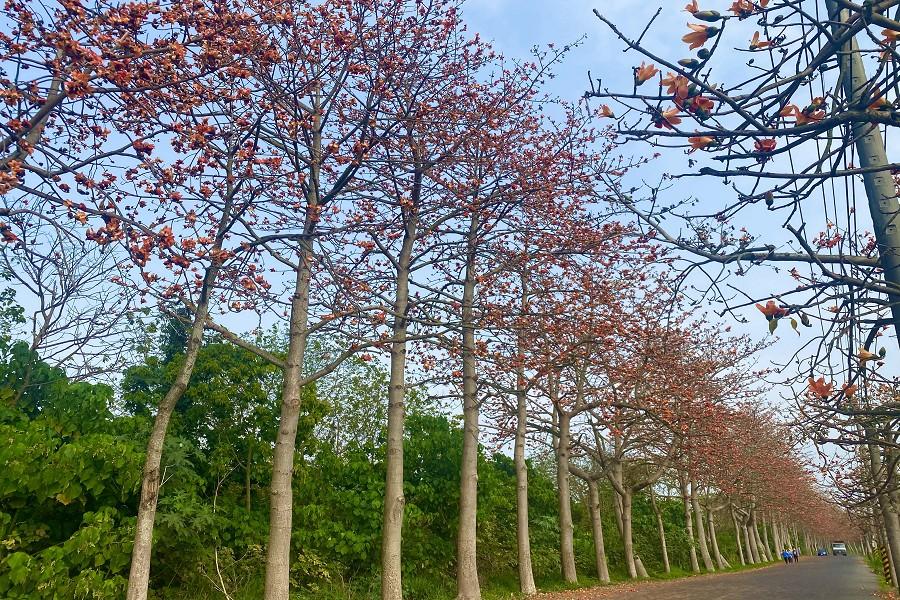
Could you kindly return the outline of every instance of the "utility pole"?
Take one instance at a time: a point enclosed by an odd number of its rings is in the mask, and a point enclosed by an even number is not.
[[[855,140],[859,166],[866,171],[863,176],[870,214],[873,224],[884,280],[888,288],[896,291],[888,296],[895,330],[900,344],[900,230],[897,223],[900,207],[884,146],[882,135],[877,124],[859,121],[851,123],[851,132]],[[869,83],[856,39],[854,35],[839,51],[840,72],[845,96],[851,108],[865,108],[869,104],[867,97]],[[840,9],[837,0],[826,0],[827,11],[830,16],[832,33],[835,37],[844,34],[844,24],[849,13]]]

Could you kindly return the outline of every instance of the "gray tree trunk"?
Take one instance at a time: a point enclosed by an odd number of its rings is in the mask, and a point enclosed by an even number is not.
[[[772,549],[773,547],[769,540],[767,524],[764,513],[761,518],[762,524],[762,537],[763,543],[770,557],[774,559],[776,555],[775,551]]]
[[[759,534],[755,510],[753,506],[750,513],[750,522],[751,532],[755,539],[759,556],[761,561],[771,562],[772,559],[768,551]]]
[[[876,495],[889,552],[891,571],[894,573],[898,572],[898,566],[895,562],[900,555],[900,522],[897,515],[893,510],[887,493],[882,491]],[[875,444],[868,444],[870,473],[876,489],[882,485],[882,466],[880,450]],[[873,440],[874,436],[871,431],[866,431],[869,438]],[[898,587],[898,581],[894,578],[894,586]]]
[[[589,504],[595,554],[595,564],[599,580],[604,583],[609,583],[610,579],[603,532],[602,525],[602,519],[600,507],[600,500],[597,482],[588,478]]]
[[[863,175],[869,210],[878,247],[879,261],[883,270],[883,280],[895,289],[900,288],[900,232],[896,225],[897,216],[900,211],[894,180],[887,168],[889,164],[879,126],[862,121],[853,121],[851,125],[852,137],[855,141],[859,167],[863,169],[873,169]],[[845,97],[853,109],[867,106],[870,101],[865,96],[872,92],[856,38],[852,37],[843,46],[838,54]],[[843,25],[848,13],[841,9],[838,0],[825,0],[832,32],[835,36],[843,34],[845,30]],[[900,295],[892,293],[888,296],[895,331],[900,332]]]
[[[300,412],[302,391],[302,370],[308,334],[308,313],[312,255],[311,242],[305,239],[302,243],[291,309],[288,334],[288,349],[285,363],[279,426],[276,434],[270,490],[270,517],[265,580],[265,600],[289,600],[290,549],[292,528],[292,509],[293,505],[292,482],[298,421]]]
[[[638,577],[638,572],[634,556],[630,504],[630,490],[625,488],[623,471],[620,463],[614,462],[607,475],[613,484],[613,493],[617,528],[623,543],[623,552],[628,573],[630,578],[634,579]],[[626,497],[628,504],[628,514],[626,519]]]
[[[884,549],[888,557],[888,563],[889,571],[892,577],[892,581],[896,581],[896,573],[895,566],[896,562],[890,546],[887,542],[887,533],[882,520],[881,522],[876,515],[876,520],[881,524],[879,537],[880,539],[880,547]],[[880,549],[875,551],[880,553]]]
[[[694,538],[692,513],[687,481],[686,477],[679,477],[680,490],[684,508],[685,524],[686,535],[688,539],[691,568],[692,572],[699,573],[700,569],[696,549],[696,543]]]
[[[528,420],[528,405],[525,387],[525,365],[521,358],[525,356],[525,333],[521,328],[516,335],[516,347],[519,359],[516,365],[516,440],[513,449],[513,459],[516,469],[516,546],[519,558],[519,591],[527,597],[537,593],[537,588],[534,584],[534,571],[531,565],[531,539],[528,522],[528,465],[525,461],[525,446],[527,442]],[[522,282],[522,295],[519,307],[523,318],[528,314],[528,279],[524,271],[521,276]]]
[[[527,417],[527,407],[524,386],[520,386],[517,392],[517,426],[514,450],[514,461],[516,473],[517,497],[517,542],[520,591],[523,595],[532,595],[537,592],[533,575],[530,541],[528,507],[528,471],[525,456]]]
[[[776,558],[779,556],[784,547],[781,537],[779,525],[777,520],[773,516],[771,520],[772,530],[772,535],[776,550]]]
[[[481,596],[477,567],[477,500],[479,421],[479,409],[477,396],[476,347],[474,312],[474,303],[476,282],[474,245],[474,238],[478,225],[477,213],[473,213],[470,223],[469,238],[469,250],[463,289],[461,322],[462,330],[463,411],[464,415],[462,459],[460,481],[460,517],[457,550],[457,600],[479,600]]]
[[[711,543],[712,552],[718,568],[723,569],[730,568],[730,565],[723,555],[721,554],[717,539],[714,514],[713,510],[707,510],[707,530],[708,530]]]
[[[624,488],[624,494],[622,497],[622,534],[624,554],[629,575],[632,578],[643,577],[647,576],[642,563],[639,563],[635,552],[633,540],[632,505],[632,494],[630,488]]]
[[[635,551],[634,557],[635,567],[638,577],[645,579],[650,577],[639,555]]]
[[[752,534],[752,531],[749,525],[745,521],[743,528],[749,556],[751,557],[751,564],[757,564],[761,562],[760,554],[759,554],[755,538]]]
[[[173,383],[160,403],[148,441],[142,476],[141,490],[127,590],[127,600],[147,600],[148,594],[155,516],[157,508],[161,476],[160,467],[165,436],[174,408],[188,386],[201,346],[209,309],[209,296],[218,271],[218,266],[207,267],[203,285],[185,351],[185,356]]]
[[[388,397],[385,500],[382,533],[382,579],[381,600],[402,600],[402,531],[405,503],[403,488],[404,472],[403,440],[405,424],[405,398],[406,394],[405,375],[407,349],[410,269],[413,246],[417,236],[418,221],[414,213],[406,215],[404,237],[396,264],[396,290],[392,308],[393,316]],[[421,175],[417,174],[416,191],[421,186]]]
[[[781,525],[781,534],[782,540],[786,548],[792,548],[793,546],[792,542],[790,538],[790,532],[787,526],[783,522]]]
[[[570,416],[563,410],[559,410],[559,441],[557,449],[557,478],[559,501],[560,548],[561,570],[564,581],[571,583],[577,583],[577,576],[574,553],[574,528],[571,510],[571,496],[569,479],[570,441]]]
[[[516,423],[516,434],[514,446],[514,462],[516,474],[517,496],[517,543],[520,592],[526,596],[536,594],[537,590],[534,582],[530,541],[528,506],[528,472],[526,460],[527,428],[528,413],[526,391],[525,366],[521,359],[525,354],[525,339],[524,332],[520,330],[517,335],[517,353],[519,358],[516,370],[516,400],[517,404]],[[523,316],[528,313],[528,301],[527,278],[523,272],[520,309]]]
[[[735,533],[736,544],[740,562],[742,566],[746,565],[747,563],[745,559],[744,551],[742,545],[741,528],[738,523],[733,504],[730,504],[729,508]]]
[[[649,493],[652,509],[655,515],[657,525],[657,529],[660,542],[662,559],[665,573],[669,573],[671,572],[667,548],[667,544],[663,519],[657,504],[654,491],[650,485],[649,489]]]
[[[712,562],[706,540],[706,535],[702,508],[699,502],[696,482],[690,482],[690,498],[696,524],[697,534],[701,555],[705,569],[709,572],[715,572],[715,567]]]

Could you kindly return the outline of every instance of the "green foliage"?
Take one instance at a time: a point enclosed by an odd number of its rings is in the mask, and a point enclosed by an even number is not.
[[[61,372],[40,362],[22,343],[15,345],[2,368],[0,392],[7,402],[0,426],[0,498],[0,596],[7,598],[119,598],[123,592],[133,530],[133,517],[120,509],[129,503],[137,490],[142,459],[141,449],[132,436],[120,434],[110,409],[112,390],[106,386],[68,382]]]
[[[123,374],[118,396],[109,386],[70,382],[62,371],[44,364],[23,342],[5,344],[0,372],[0,577],[0,597],[14,599],[121,598],[125,588],[145,443],[156,406],[169,388],[182,360],[177,327],[162,334],[159,348]],[[164,470],[155,530],[151,593],[152,599],[220,599],[222,586],[237,600],[261,598],[268,522],[268,489],[272,445],[279,412],[280,372],[252,354],[210,339],[201,351],[191,383],[176,407],[164,448]],[[304,390],[295,465],[291,579],[299,598],[321,600],[377,597],[385,468],[384,464],[386,373],[377,363],[350,360],[330,377]],[[412,394],[406,432],[405,463],[404,584],[407,598],[425,600],[453,598],[455,588],[455,556],[462,434],[459,422],[428,406],[426,397]],[[510,598],[517,588],[515,473],[512,460],[503,453],[490,455],[482,449],[479,458],[478,547],[485,598]],[[529,506],[533,567],[539,585],[560,589],[558,506],[553,461],[538,456],[529,466]],[[635,546],[650,571],[662,569],[654,515],[646,497],[639,495],[634,500]],[[577,565],[583,582],[596,575],[589,517],[577,480],[573,505]],[[681,501],[659,497],[674,569],[687,569],[687,546]],[[625,576],[610,487],[601,484],[601,509],[612,575]],[[329,348],[315,346],[307,368],[327,359]],[[722,526],[719,541],[725,553],[733,549],[733,534]],[[5,316],[0,294],[0,331]]]

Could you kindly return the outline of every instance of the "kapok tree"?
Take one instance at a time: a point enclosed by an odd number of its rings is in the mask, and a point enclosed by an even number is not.
[[[464,37],[455,2],[437,2],[425,7],[401,1],[376,2],[337,0],[322,4],[304,5],[269,31],[278,42],[283,60],[274,68],[257,74],[269,94],[269,114],[263,118],[263,140],[277,150],[291,169],[292,186],[278,191],[272,211],[256,226],[251,245],[264,249],[284,265],[292,279],[281,421],[276,446],[272,486],[266,583],[267,597],[287,599],[289,584],[292,494],[290,484],[301,386],[333,370],[342,360],[367,347],[389,347],[405,368],[406,319],[409,303],[409,260],[419,239],[416,201],[430,192],[429,171],[453,149],[455,142],[441,137],[461,113],[454,110],[454,102],[465,89],[469,71],[488,59],[482,43]],[[392,359],[388,417],[388,448],[382,584],[384,597],[400,597],[400,534],[402,522],[402,454],[404,385]],[[338,333],[346,348],[328,364],[312,373],[302,373],[304,350],[313,334]],[[387,302],[383,267],[397,266],[397,295]],[[373,264],[396,251],[399,242],[399,261]],[[387,315],[393,316],[394,336],[386,332]],[[448,119],[447,127],[438,127],[439,119]]]
[[[172,408],[188,382],[200,343],[210,302],[221,266],[235,254],[224,247],[227,235],[234,223],[239,187],[227,177],[218,178],[211,172],[225,169],[223,155],[241,167],[245,138],[233,128],[228,132],[231,151],[223,154],[205,142],[221,134],[202,120],[200,108],[212,98],[236,100],[242,62],[257,48],[247,12],[235,11],[221,3],[194,7],[179,5],[164,7],[151,3],[111,4],[89,9],[78,2],[66,2],[49,11],[57,17],[51,27],[36,16],[37,5],[14,4],[7,17],[15,23],[15,38],[3,36],[3,62],[16,77],[7,93],[6,109],[17,112],[3,146],[3,192],[8,217],[24,214],[39,216],[63,233],[103,247],[119,247],[127,258],[118,281],[145,296],[157,290],[160,297],[182,301],[190,299],[198,306],[183,364],[174,384],[161,402],[148,443],[128,598],[144,598],[147,594],[153,522],[159,489],[162,443]],[[193,154],[198,162],[193,165],[154,156],[154,136],[166,138],[175,153]],[[199,203],[186,209],[180,204],[188,190]],[[81,197],[76,201],[71,198],[73,190]],[[33,61],[39,72],[28,69]]]
[[[528,397],[544,379],[532,357],[547,335],[552,337],[558,315],[546,309],[545,301],[561,309],[575,294],[579,298],[566,309],[575,316],[587,296],[576,291],[584,281],[597,281],[599,288],[629,252],[637,253],[635,241],[628,237],[628,229],[611,220],[594,183],[596,169],[610,167],[610,148],[589,125],[590,116],[569,107],[560,106],[565,117],[560,123],[548,117],[527,140],[515,135],[508,143],[514,149],[506,163],[489,161],[491,167],[480,166],[481,173],[499,173],[497,166],[516,176],[500,188],[501,177],[486,185],[481,194],[488,199],[462,265],[475,274],[478,350],[478,406],[486,406],[497,441],[513,437],[517,484],[517,538],[521,592],[528,594],[535,593],[531,565],[527,495],[526,436],[529,418]],[[592,277],[578,277],[585,267],[592,272]],[[600,293],[595,301],[602,305],[606,295]]]
[[[149,579],[153,524],[161,480],[161,454],[169,418],[188,384],[212,314],[232,308],[234,292],[250,287],[264,289],[270,285],[248,257],[248,250],[239,243],[260,195],[280,177],[279,163],[257,145],[258,129],[243,85],[253,52],[267,52],[245,19],[241,19],[242,40],[252,46],[235,48],[220,43],[218,58],[228,57],[228,70],[205,77],[194,77],[190,92],[184,90],[177,97],[157,100],[156,117],[142,120],[135,133],[145,154],[141,163],[124,174],[132,189],[117,187],[117,202],[98,197],[99,218],[86,210],[89,228],[86,236],[100,245],[122,244],[126,248],[130,269],[119,281],[137,291],[145,302],[152,297],[162,309],[176,318],[187,308],[189,335],[179,371],[171,388],[160,402],[148,444],[129,583],[129,598],[146,598]],[[69,207],[79,221],[80,206]],[[168,161],[169,151],[178,158]]]
[[[651,189],[646,202],[636,199],[638,190],[622,190],[622,202],[662,239],[689,254],[690,271],[702,270],[712,283],[705,287],[703,296],[723,303],[722,313],[758,303],[771,331],[781,323],[810,325],[815,318],[826,326],[813,358],[804,365],[804,379],[835,368],[846,371],[842,381],[853,382],[859,346],[867,352],[884,327],[900,323],[898,252],[900,238],[893,222],[899,208],[893,172],[897,165],[886,155],[883,132],[897,125],[895,102],[888,93],[895,80],[900,23],[888,14],[891,2],[857,4],[827,0],[799,4],[776,0],[737,0],[729,5],[704,5],[692,0],[683,9],[689,23],[682,56],[663,56],[652,47],[659,9],[642,32],[627,32],[597,11],[598,19],[635,57],[631,90],[610,90],[595,82],[585,96],[600,99],[608,116],[617,115],[617,132],[626,139],[651,145],[662,153],[678,148],[690,154],[683,172],[664,176],[673,180],[706,177],[732,184],[734,193],[719,202],[720,195],[667,202]],[[730,298],[723,283],[729,275],[745,275],[765,264],[778,272],[783,264],[795,281],[762,297],[746,289]],[[793,238],[786,246],[755,231],[745,223],[775,221]],[[838,410],[853,411],[845,395],[833,390]]]
[[[630,265],[619,251],[624,247],[621,227],[613,227],[605,244],[598,244],[602,238],[602,229],[590,236],[597,250],[606,247],[610,253],[584,254],[579,262],[571,254],[561,269],[558,263],[529,273],[530,294],[535,306],[525,334],[530,343],[525,359],[534,380],[531,386],[541,393],[532,416],[538,428],[550,433],[557,465],[562,573],[567,581],[576,581],[569,481],[570,464],[575,448],[575,433],[580,433],[590,411],[608,407],[608,396],[598,391],[603,388],[604,373],[598,366],[605,354],[616,354],[616,344],[622,334],[623,324],[629,319],[630,299],[639,293],[641,275],[636,272],[647,259],[646,255]],[[562,248],[576,246],[569,240]]]
[[[748,359],[756,351],[753,346],[721,334],[685,313],[676,311],[677,302],[666,302],[664,283],[662,287],[636,297],[629,304],[630,312],[615,340],[616,353],[604,353],[595,358],[596,380],[594,391],[604,400],[590,413],[588,425],[592,435],[586,435],[581,450],[598,463],[615,491],[617,520],[621,527],[629,574],[633,577],[642,574],[631,537],[631,503],[635,494],[653,484],[678,466],[686,438],[693,434],[697,422],[714,411],[723,400],[715,391],[727,377],[728,370]],[[649,313],[667,315],[667,320],[661,322],[648,318]],[[702,534],[702,522],[696,526]]]
[[[461,507],[459,597],[478,596],[475,550],[477,474],[480,411],[485,399],[494,395],[493,378],[479,375],[482,367],[492,363],[490,341],[508,321],[500,305],[509,299],[507,281],[521,282],[522,269],[548,269],[554,251],[604,258],[612,263],[622,237],[622,229],[614,226],[599,233],[591,228],[587,206],[595,196],[593,168],[602,160],[594,145],[596,134],[572,108],[562,106],[566,119],[558,123],[535,117],[537,87],[549,68],[566,52],[552,49],[538,55],[538,65],[505,70],[474,93],[473,111],[489,128],[463,136],[457,158],[440,171],[441,181],[460,210],[457,216],[440,227],[440,239],[459,242],[445,245],[441,267],[442,293],[449,299],[448,328],[452,333],[450,343],[444,345],[450,356],[461,362],[461,368],[452,370],[450,381],[462,395],[464,415],[463,471],[461,475]],[[520,504],[520,582],[525,593],[534,592],[527,546],[527,505]],[[545,244],[538,257],[518,246],[527,237],[537,246]],[[524,476],[524,439],[520,437],[518,478]],[[550,245],[564,239],[569,247]],[[524,341],[513,335],[517,347]],[[504,298],[493,298],[498,290]],[[513,304],[521,304],[521,295]]]

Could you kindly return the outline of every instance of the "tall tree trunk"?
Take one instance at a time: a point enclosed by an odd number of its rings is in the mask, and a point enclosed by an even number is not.
[[[900,522],[897,515],[894,511],[887,493],[882,491],[876,493],[881,519],[884,527],[887,544],[891,561],[891,570],[896,573],[900,571],[896,562],[900,556]],[[882,486],[881,472],[883,467],[879,448],[874,444],[868,444],[870,474],[876,490]],[[869,431],[865,432],[870,439],[874,439],[874,433]],[[894,586],[896,587],[900,584],[895,577]]]
[[[623,543],[623,550],[627,571],[633,580],[638,577],[638,573],[634,556],[630,506],[631,502],[630,490],[625,488],[623,468],[620,462],[614,460],[606,473],[612,483],[614,492],[613,497],[617,528]],[[628,501],[628,513],[626,519],[626,496]]]
[[[617,492],[617,488],[614,488],[613,501],[615,521],[620,538],[620,540],[623,536],[622,505],[622,498],[621,494]]]
[[[686,476],[679,476],[679,486],[684,508],[685,524],[686,535],[688,539],[691,567],[692,572],[699,573],[700,569],[696,549],[696,544],[693,531],[691,503],[688,491],[688,485]]]
[[[527,408],[524,384],[524,372],[518,376],[520,381],[516,394],[517,398],[517,425],[514,449],[514,462],[516,474],[517,530],[518,570],[519,574],[520,590],[523,595],[532,595],[537,592],[533,576],[529,528],[528,501],[528,472],[525,454],[527,422]],[[520,367],[524,371],[524,366]]]
[[[276,434],[270,490],[270,517],[265,580],[265,600],[289,600],[290,549],[292,528],[292,508],[293,504],[292,483],[297,431],[301,405],[303,364],[308,334],[308,316],[312,253],[311,241],[305,239],[302,243],[291,309],[288,336],[288,349],[285,364],[279,427]],[[314,217],[307,216],[307,231],[311,226],[309,221]]]
[[[792,542],[790,538],[790,532],[787,526],[782,522],[781,527],[781,536],[786,548],[793,548]]]
[[[772,559],[768,552],[765,545],[759,535],[756,516],[755,507],[751,507],[750,516],[750,522],[751,532],[755,539],[757,546],[757,550],[761,561],[771,562]]]
[[[464,433],[462,453],[460,483],[460,515],[457,550],[457,570],[458,600],[479,600],[481,596],[477,567],[477,491],[478,469],[479,413],[477,394],[476,351],[474,304],[476,280],[474,246],[474,239],[478,225],[477,212],[473,212],[470,223],[469,236],[469,251],[463,287],[462,308],[462,350]]]
[[[632,523],[632,498],[630,489],[624,488],[624,493],[621,498],[622,502],[622,537],[624,553],[629,576],[633,579],[637,578],[639,574],[636,565],[633,540]]]
[[[209,297],[219,269],[218,263],[214,263],[206,270],[182,364],[173,383],[160,403],[148,441],[142,476],[141,489],[127,590],[127,600],[146,600],[148,593],[155,517],[161,481],[160,467],[164,442],[168,425],[176,405],[188,386],[202,344],[204,331],[209,311]]]
[[[748,553],[751,558],[751,564],[757,564],[761,562],[760,554],[759,554],[756,541],[748,522],[750,518],[744,522],[743,527],[745,537],[745,541],[747,545]]]
[[[606,554],[600,506],[600,501],[598,485],[595,480],[589,479],[587,480],[589,495],[589,504],[595,553],[595,563],[599,581],[605,583],[609,583],[610,579]]]
[[[766,519],[764,513],[761,517],[762,525],[762,537],[763,543],[771,559],[772,558],[776,557],[775,551],[774,551],[769,539]]]
[[[790,542],[786,526],[783,521],[780,524],[780,538],[784,549],[790,547]]]
[[[559,441],[557,449],[557,471],[559,503],[560,551],[561,567],[563,578],[567,583],[577,583],[577,577],[574,553],[574,528],[571,510],[571,496],[569,480],[570,441],[570,416],[565,410],[558,410],[559,420],[558,424],[559,432]]]
[[[888,558],[888,568],[892,578],[892,582],[897,582],[897,572],[895,568],[896,561],[891,549],[890,544],[887,543],[887,534],[882,521],[879,534],[880,540],[880,547],[876,552],[880,551],[880,548],[884,548],[884,550]]]
[[[526,346],[524,326],[517,333],[516,400],[517,404],[516,421],[516,434],[514,446],[514,462],[516,474],[517,496],[517,543],[520,592],[526,596],[536,594],[537,590],[534,582],[530,541],[528,502],[528,472],[526,460],[527,426],[528,415],[525,367],[524,361]],[[528,279],[524,271],[521,275],[521,288],[520,309],[523,320],[529,311],[528,296]]]
[[[408,328],[409,282],[412,252],[417,235],[418,219],[414,213],[406,215],[404,238],[396,262],[396,288],[392,309],[393,317],[388,398],[385,500],[382,531],[382,581],[381,600],[402,600],[402,530],[405,502],[403,489],[404,473],[403,439],[405,424],[405,399],[406,393],[405,376]],[[421,174],[417,173],[414,194],[416,199],[421,185]]]
[[[660,542],[662,559],[665,573],[669,573],[671,572],[667,548],[667,544],[665,532],[664,522],[656,501],[656,498],[651,485],[649,488],[649,493],[652,509],[655,515],[657,525],[657,529]]]
[[[745,558],[744,551],[742,545],[741,532],[741,528],[738,523],[733,504],[729,504],[729,508],[735,533],[736,546],[740,562],[743,567],[747,564]]]
[[[714,511],[710,510],[707,510],[707,528],[710,538],[713,556],[719,569],[725,569],[730,568],[730,565],[721,553],[719,547],[716,533]]]
[[[691,481],[690,486],[690,498],[695,520],[701,556],[704,564],[705,569],[709,572],[715,572],[715,567],[712,562],[706,540],[706,535],[702,507],[700,506],[696,482]]]
[[[775,516],[772,516],[770,520],[771,520],[771,526],[772,532],[773,542],[775,546],[775,556],[776,560],[779,557],[780,553],[784,547],[784,545],[781,540],[779,525],[777,520]]]
[[[867,170],[863,178],[873,230],[878,246],[878,255],[884,281],[896,289],[900,282],[900,235],[896,225],[896,215],[900,212],[894,179],[884,172],[889,163],[880,127],[860,119],[851,122],[850,127],[860,168]],[[872,93],[866,72],[866,67],[854,34],[843,43],[837,55],[840,68],[841,82],[848,105],[853,107],[868,104],[867,96]],[[826,0],[825,5],[828,14],[830,27],[834,36],[843,36],[846,30],[849,13],[837,0]],[[888,297],[895,331],[900,331],[900,296],[892,292]]]
[[[626,495],[623,498],[623,521],[624,529],[626,533],[625,537],[629,549],[628,555],[632,557],[635,572],[637,577],[645,579],[649,577],[648,573],[635,547],[633,536],[633,492],[631,488],[625,488]]]

